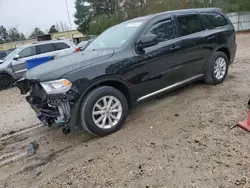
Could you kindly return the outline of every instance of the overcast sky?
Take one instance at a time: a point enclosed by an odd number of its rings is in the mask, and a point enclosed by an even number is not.
[[[15,27],[17,26],[19,30],[25,34],[25,35],[29,35],[35,27],[38,27],[44,31],[48,30],[51,25],[55,24],[59,21],[62,21],[69,25],[69,23],[65,1],[66,0],[0,0],[0,25],[4,25],[6,28]],[[75,0],[67,0],[71,19],[72,29],[75,29],[76,27],[74,23],[74,17],[75,9],[74,4]]]

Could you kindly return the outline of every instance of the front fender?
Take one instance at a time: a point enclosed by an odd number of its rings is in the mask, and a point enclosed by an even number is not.
[[[81,93],[79,98],[74,106],[72,110],[71,117],[69,124],[70,127],[73,128],[77,125],[80,125],[79,124],[79,111],[81,103],[84,98],[90,91],[96,87],[97,87],[103,83],[112,82],[118,82],[122,84],[127,87],[128,91],[130,92],[130,96],[132,99],[132,101],[134,97],[131,91],[130,87],[131,87],[128,83],[124,81],[122,77],[110,75],[111,76],[104,76],[98,77],[88,82],[89,83],[85,85],[85,88],[83,92]],[[76,126],[78,127],[80,126]]]

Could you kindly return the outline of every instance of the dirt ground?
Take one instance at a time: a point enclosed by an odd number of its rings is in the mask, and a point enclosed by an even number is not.
[[[97,187],[104,188],[108,187],[155,188],[217,188],[250,187],[250,133],[235,126],[239,120],[246,119],[247,103],[250,96],[250,78],[249,74],[250,66],[250,35],[238,35],[238,49],[236,61],[230,68],[229,76],[223,84],[216,86],[210,86],[200,82],[191,85],[144,104],[134,109],[128,119],[123,129],[115,134],[102,138],[96,138],[84,132],[75,132],[66,136],[62,134],[61,129],[44,127],[38,123],[34,114],[16,88],[0,92],[0,136],[0,188],[15,187],[21,188],[34,187],[44,188],[53,187],[73,187],[87,188]],[[27,144],[32,141],[36,141],[40,145],[35,155],[28,157],[26,153]]]

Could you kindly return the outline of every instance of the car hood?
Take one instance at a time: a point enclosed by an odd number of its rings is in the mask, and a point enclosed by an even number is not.
[[[58,79],[62,77],[65,74],[82,67],[101,62],[109,58],[114,54],[114,50],[87,50],[89,51],[79,52],[75,53],[71,55],[62,57],[48,62],[40,65],[26,72],[25,79],[32,80],[42,81],[46,81]]]

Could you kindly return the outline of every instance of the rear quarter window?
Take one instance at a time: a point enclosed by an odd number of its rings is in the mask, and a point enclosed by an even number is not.
[[[205,17],[210,23],[211,25],[212,23],[212,26],[216,27],[220,27],[225,26],[229,24],[227,20],[219,13],[214,13],[210,12],[212,13],[202,13]]]

